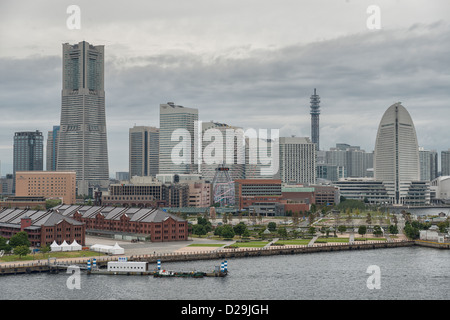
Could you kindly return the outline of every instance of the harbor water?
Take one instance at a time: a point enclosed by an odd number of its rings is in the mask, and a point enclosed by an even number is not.
[[[68,273],[51,274],[47,273],[14,275],[0,277],[0,300],[7,300],[179,300],[418,300],[445,300],[450,298],[450,250],[437,249],[414,246],[410,247],[352,251],[325,252],[302,254],[228,259],[228,276],[221,278],[155,278],[151,276],[140,276],[88,275],[83,271],[79,274],[79,289],[68,286],[69,278],[74,276]],[[162,269],[180,271],[211,271],[223,261],[216,260],[205,260],[167,263],[161,261]],[[369,285],[375,274],[371,272],[375,266],[377,270],[377,288]]]

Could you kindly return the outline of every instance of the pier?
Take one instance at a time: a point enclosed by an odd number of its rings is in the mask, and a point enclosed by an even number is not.
[[[271,246],[260,248],[235,248],[231,249],[223,248],[219,250],[209,251],[182,252],[159,253],[147,255],[138,255],[128,256],[128,261],[144,261],[150,263],[155,263],[159,260],[166,262],[174,262],[204,260],[226,259],[282,255],[305,254],[323,252],[334,252],[356,250],[362,250],[381,249],[424,245],[415,241],[404,240],[400,241],[372,241],[332,244],[295,245]],[[30,261],[7,263],[0,264],[0,275],[29,274],[46,272],[51,273],[66,272],[67,268],[75,266],[85,270],[88,260],[96,259],[96,263],[99,268],[105,267],[108,261],[116,261],[118,256],[100,256],[102,257],[79,258],[60,260],[49,258],[48,260]],[[436,246],[429,245],[431,248]]]

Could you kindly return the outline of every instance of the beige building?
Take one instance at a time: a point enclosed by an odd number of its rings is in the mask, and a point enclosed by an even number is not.
[[[47,198],[57,198],[61,199],[63,204],[74,204],[76,201],[76,173],[68,171],[67,172],[57,171],[18,171],[16,174],[16,196],[22,197],[39,196]]]
[[[210,183],[200,182],[196,182],[194,183],[190,183],[189,186],[189,207],[210,207],[212,204],[211,189],[211,185]]]

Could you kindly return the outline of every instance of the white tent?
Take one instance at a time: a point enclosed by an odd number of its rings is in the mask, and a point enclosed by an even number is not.
[[[116,243],[113,247],[111,251],[113,251],[110,253],[115,254],[124,254],[124,249],[118,245],[117,241]]]
[[[122,254],[124,253],[124,249],[122,248],[116,243],[114,246],[110,246],[98,244],[94,244],[89,248],[93,251],[110,254]]]
[[[50,246],[52,252],[59,251],[61,251],[61,247],[55,242],[57,241],[53,241],[53,242]]]
[[[70,246],[71,247],[71,251],[78,251],[82,250],[82,246],[80,244],[79,245],[75,239]]]
[[[93,245],[89,248],[93,251],[105,253],[109,253],[108,252],[111,247],[112,246],[108,246],[99,244],[95,244]]]
[[[65,241],[61,244],[60,248],[61,246],[61,251],[71,251],[71,248],[69,244],[64,240]]]

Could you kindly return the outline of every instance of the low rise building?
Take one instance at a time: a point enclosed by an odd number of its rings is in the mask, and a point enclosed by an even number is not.
[[[85,224],[88,231],[94,231],[100,234],[105,233],[113,236],[115,234],[126,234],[139,235],[148,238],[153,242],[184,241],[188,240],[188,225],[187,221],[173,214],[168,213],[159,208],[130,208],[103,206],[70,206],[62,205],[54,208],[55,210],[64,216],[69,217]]]
[[[279,202],[282,197],[282,193],[281,180],[277,179],[239,179],[235,181],[235,196],[236,202],[238,209],[242,210],[244,209],[248,210],[250,206],[251,206],[257,203],[272,203]]]
[[[46,171],[16,171],[16,196],[24,197],[39,196],[49,198],[61,199],[63,204],[74,204],[76,201],[76,172]]]
[[[18,232],[24,231],[28,234],[28,238],[33,247],[42,247],[50,244],[54,241],[59,244],[64,242],[71,243],[75,240],[81,245],[85,245],[85,224],[70,217],[64,216],[53,210],[46,211],[42,210],[30,210],[4,208],[0,210],[0,236],[9,239]]]

